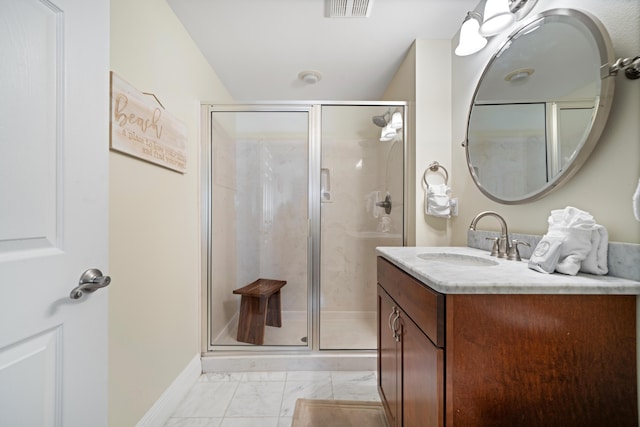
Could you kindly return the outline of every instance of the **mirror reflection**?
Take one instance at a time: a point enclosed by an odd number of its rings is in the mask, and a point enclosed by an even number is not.
[[[493,200],[509,204],[534,200],[543,196],[577,171],[595,145],[608,115],[613,86],[613,77],[601,78],[601,66],[612,61],[613,54],[606,30],[592,17],[577,11],[564,9],[545,12],[515,33],[494,56],[483,73],[475,93],[470,110],[466,146],[468,165],[474,180],[482,192]]]

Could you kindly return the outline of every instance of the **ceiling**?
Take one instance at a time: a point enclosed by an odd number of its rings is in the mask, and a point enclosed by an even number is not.
[[[201,50],[222,82],[236,101],[334,100],[339,101],[379,100],[415,39],[453,39],[469,9],[473,10],[480,0],[368,0],[373,3],[369,18],[325,18],[325,0],[166,0]],[[321,80],[315,84],[306,84],[297,77],[302,70],[315,70],[321,73]]]

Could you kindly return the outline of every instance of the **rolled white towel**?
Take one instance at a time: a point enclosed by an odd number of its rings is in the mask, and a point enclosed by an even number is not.
[[[603,225],[596,224],[591,233],[591,249],[587,256],[581,263],[580,271],[592,274],[601,275],[606,275],[608,272],[608,231]]]
[[[553,240],[558,239],[562,241],[562,245],[560,251],[560,256],[555,270],[563,274],[576,275],[580,270],[582,261],[587,257],[591,248],[591,242],[592,232],[591,228],[566,227],[554,226],[549,228],[547,235],[549,239]]]
[[[450,199],[451,189],[445,184],[441,184],[437,185],[431,185],[425,189],[425,214],[433,216],[446,218],[450,218]]]
[[[583,211],[574,207],[569,206],[563,209],[552,210],[548,222],[550,227],[557,226],[587,228],[592,228],[596,223],[592,215],[585,211]]]

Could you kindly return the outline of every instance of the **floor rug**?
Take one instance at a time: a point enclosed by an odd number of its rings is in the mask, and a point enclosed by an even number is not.
[[[292,423],[292,427],[388,427],[382,405],[378,402],[355,401],[327,400],[297,399]]]

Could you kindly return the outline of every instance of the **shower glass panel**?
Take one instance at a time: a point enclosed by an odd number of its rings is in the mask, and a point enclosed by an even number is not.
[[[210,221],[209,317],[210,325],[209,338],[212,348],[279,346],[306,346],[310,328],[308,311],[310,282],[308,177],[309,165],[309,111],[212,111],[211,116]],[[262,346],[237,340],[241,296],[232,292],[260,278],[287,281],[280,291],[282,326],[264,326],[264,340]]]
[[[322,105],[320,193],[321,243],[320,292],[320,350],[338,350],[375,349],[377,344],[376,321],[376,246],[402,246],[404,233],[404,131],[402,127],[393,130],[379,127],[393,118],[404,117],[404,106]],[[383,130],[392,132],[387,137],[381,138]],[[393,112],[401,113],[394,117]]]

